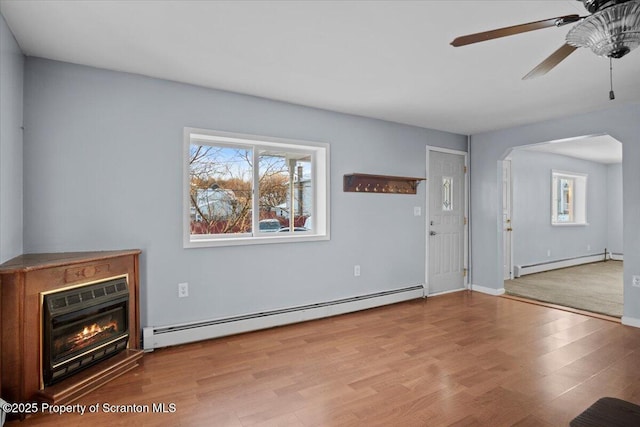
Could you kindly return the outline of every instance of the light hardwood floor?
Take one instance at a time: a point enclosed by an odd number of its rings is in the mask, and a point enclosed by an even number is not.
[[[10,422],[12,426],[241,426],[563,426],[600,397],[612,396],[640,404],[640,330],[605,320],[503,298],[465,291],[315,321],[159,350],[145,355],[142,366],[82,398],[79,404],[150,405],[154,403],[175,404],[175,413],[112,414],[101,410],[96,414],[38,415],[22,423]]]

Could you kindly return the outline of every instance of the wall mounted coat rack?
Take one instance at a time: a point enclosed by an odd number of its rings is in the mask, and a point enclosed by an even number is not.
[[[353,173],[353,174],[344,174],[343,189],[344,192],[362,192],[377,193],[400,194],[416,194],[418,185],[420,181],[426,180],[426,178],[407,177],[380,175]]]

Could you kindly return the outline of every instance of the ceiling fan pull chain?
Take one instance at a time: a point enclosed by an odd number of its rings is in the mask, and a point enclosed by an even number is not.
[[[613,84],[612,65],[612,59],[610,56],[610,87],[609,98],[610,100],[614,100],[615,99],[615,95],[613,89]]]

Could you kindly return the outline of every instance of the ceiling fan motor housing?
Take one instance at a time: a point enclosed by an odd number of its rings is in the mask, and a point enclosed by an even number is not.
[[[631,0],[577,0],[582,1],[585,7],[590,13],[594,13],[601,10],[614,5],[624,3]]]
[[[618,59],[621,58],[630,52],[630,48],[626,46],[622,46],[612,51],[608,56],[612,58]]]
[[[621,58],[640,45],[640,0],[582,0],[589,11],[596,11],[579,22],[566,34],[566,41],[569,45],[577,47],[588,47],[597,55],[616,59]]]

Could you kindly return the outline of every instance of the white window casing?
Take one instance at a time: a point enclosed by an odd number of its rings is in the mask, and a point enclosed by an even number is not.
[[[554,226],[579,226],[588,225],[587,218],[587,181],[588,175],[580,173],[552,170],[551,177],[551,224]]]
[[[184,128],[183,162],[183,247],[188,248],[297,242],[330,240],[330,199],[329,144],[323,143],[225,132],[194,128]],[[199,146],[210,146],[216,148],[228,147],[240,150],[246,150],[247,157],[251,157],[252,173],[251,226],[239,232],[228,234],[191,234],[193,210],[200,212],[200,203],[196,204],[197,208],[192,208],[190,152],[192,144]],[[273,152],[294,164],[297,158],[310,159],[310,182],[307,195],[312,205],[308,214],[309,224],[313,224],[312,230],[302,231],[291,227],[283,232],[261,232],[259,217],[259,167],[261,156],[270,157]],[[283,209],[293,211],[295,204],[293,197],[293,184],[290,184],[291,190],[288,200],[289,205]],[[292,172],[290,183],[295,176]],[[291,219],[295,214],[289,212]]]

